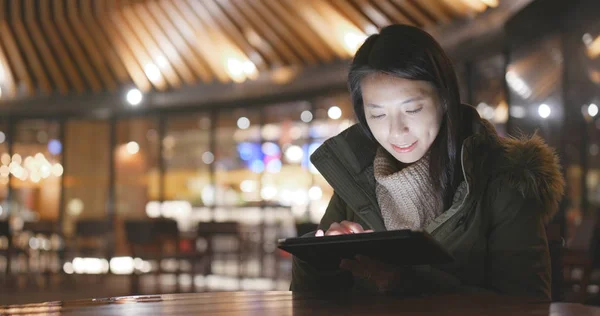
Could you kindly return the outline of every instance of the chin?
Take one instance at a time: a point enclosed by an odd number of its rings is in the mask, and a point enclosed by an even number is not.
[[[418,161],[419,160],[425,155],[420,152],[418,153],[414,152],[406,153],[402,153],[392,152],[393,157],[400,162],[404,164],[411,164]]]

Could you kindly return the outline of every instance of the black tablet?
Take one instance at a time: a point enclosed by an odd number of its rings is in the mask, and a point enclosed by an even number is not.
[[[302,260],[318,265],[330,267],[338,267],[342,258],[353,258],[357,255],[363,255],[386,263],[405,266],[434,264],[443,264],[452,262],[453,258],[435,239],[425,232],[408,230],[396,230],[379,232],[316,237],[304,237],[283,239],[278,241],[278,248],[290,253]]]

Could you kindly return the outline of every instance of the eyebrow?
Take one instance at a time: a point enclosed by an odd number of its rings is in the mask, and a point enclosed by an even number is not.
[[[426,98],[423,96],[417,96],[407,99],[400,103],[402,105],[407,104],[412,102],[424,100]],[[366,105],[366,106],[370,108],[382,108],[382,106],[380,105],[370,103]]]

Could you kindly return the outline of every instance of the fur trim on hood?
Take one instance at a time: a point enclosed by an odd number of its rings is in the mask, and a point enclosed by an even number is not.
[[[531,137],[523,136],[516,138],[504,138],[500,143],[505,153],[506,164],[501,165],[498,171],[505,176],[509,184],[517,189],[525,197],[533,197],[542,204],[543,218],[545,222],[549,221],[556,213],[559,207],[559,203],[563,196],[564,192],[565,182],[562,174],[558,156],[552,148],[547,145],[539,135],[535,134]]]
[[[565,190],[565,181],[562,174],[562,170],[557,154],[537,133],[531,136],[524,135],[517,137],[499,137],[494,128],[489,122],[479,119],[484,131],[481,135],[480,142],[491,144],[497,150],[491,150],[486,153],[491,163],[486,165],[494,171],[494,175],[518,191],[523,197],[536,199],[540,203],[541,209],[541,215],[544,221],[548,222],[557,212]]]

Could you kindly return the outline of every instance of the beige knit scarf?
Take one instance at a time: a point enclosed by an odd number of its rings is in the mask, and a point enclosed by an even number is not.
[[[376,181],[376,195],[387,230],[410,229],[421,229],[443,212],[439,204],[435,200],[435,193],[429,177],[429,154],[411,165],[401,168],[398,161],[384,149],[380,146],[374,160],[374,174]]]

